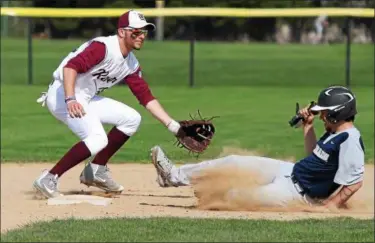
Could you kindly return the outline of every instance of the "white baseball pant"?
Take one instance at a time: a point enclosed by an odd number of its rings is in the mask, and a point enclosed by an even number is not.
[[[296,186],[292,181],[290,177],[293,169],[294,163],[277,160],[270,158],[254,156],[249,156],[232,155],[221,158],[212,160],[204,161],[200,163],[196,163],[186,164],[179,167],[174,166],[171,172],[171,182],[181,185],[189,185],[192,177],[203,170],[223,165],[227,165],[234,166],[261,176],[265,184],[259,186],[255,189],[249,189],[249,192],[259,200],[261,200],[261,204],[265,206],[286,206],[288,203],[296,201],[309,204],[314,203],[311,199],[301,195],[297,190]],[[237,193],[234,190],[233,193]]]
[[[83,107],[86,114],[80,118],[71,118],[67,110],[67,106],[65,102],[64,87],[59,81],[54,81],[50,86],[46,95],[45,103],[53,116],[68,126],[72,132],[80,138],[86,145],[90,151],[92,156],[104,149],[108,143],[107,135],[102,124],[111,124],[128,136],[132,136],[138,129],[141,121],[141,116],[136,110],[124,104],[113,99],[99,96],[95,96],[91,99],[88,100],[84,95],[76,94],[76,99]]]

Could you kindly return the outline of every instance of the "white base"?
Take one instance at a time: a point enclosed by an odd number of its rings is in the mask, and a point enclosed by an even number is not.
[[[110,198],[106,198],[98,196],[86,195],[64,195],[57,197],[53,198],[49,198],[47,204],[50,205],[65,205],[74,204],[87,203],[98,206],[106,206],[113,200]]]

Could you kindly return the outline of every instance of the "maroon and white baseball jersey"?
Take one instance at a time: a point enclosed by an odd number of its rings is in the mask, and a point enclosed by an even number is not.
[[[53,78],[58,81],[63,82],[63,67],[69,67],[75,69],[77,74],[75,89],[75,94],[87,100],[89,100],[97,94],[123,81],[127,83],[133,93],[138,99],[142,105],[145,105],[154,98],[151,93],[146,82],[142,79],[140,64],[132,51],[125,58],[121,52],[117,36],[112,34],[112,36],[98,37],[84,43],[66,56],[59,66],[53,73]]]

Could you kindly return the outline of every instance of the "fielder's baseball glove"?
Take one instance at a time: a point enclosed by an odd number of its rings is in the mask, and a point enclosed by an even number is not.
[[[188,150],[194,153],[201,153],[206,150],[210,143],[215,133],[215,128],[212,121],[215,117],[209,118],[211,119],[206,119],[202,118],[198,109],[198,114],[201,119],[195,119],[190,114],[191,120],[183,120],[178,122],[181,126],[176,136],[177,138],[177,145]]]

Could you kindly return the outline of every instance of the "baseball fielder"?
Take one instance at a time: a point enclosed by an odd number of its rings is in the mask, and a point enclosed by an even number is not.
[[[282,161],[264,157],[232,155],[218,159],[206,161],[196,164],[187,164],[177,167],[167,157],[158,145],[151,149],[152,161],[156,168],[158,175],[158,182],[161,187],[190,185],[192,177],[205,169],[217,167],[221,165],[229,165],[261,175],[265,179],[265,183],[249,193],[256,195],[264,195],[259,197],[263,206],[286,206],[289,202],[298,201],[308,205],[319,205],[325,209],[333,207],[340,208],[362,185],[364,170],[364,147],[359,130],[353,124],[356,113],[356,99],[354,95],[349,89],[339,86],[334,86],[324,89],[319,95],[317,105],[300,110],[299,114],[304,118],[303,127],[304,139],[307,156],[295,164],[290,162]],[[320,113],[320,118],[324,123],[326,132],[317,141],[314,129],[313,122],[314,114]]]
[[[154,117],[167,127],[170,132],[176,134],[180,126],[178,122],[171,118],[151,92],[146,82],[142,77],[141,67],[132,50],[140,50],[148,32],[155,29],[155,25],[147,22],[144,16],[139,12],[131,10],[119,17],[116,35],[98,37],[84,43],[65,57],[53,74],[53,82],[49,85],[49,89],[38,100],[44,107],[45,103],[52,115],[67,126],[80,140],[57,163],[51,170],[45,170],[34,182],[34,187],[48,198],[60,195],[57,183],[59,178],[68,170],[91,156],[91,160],[84,169],[80,176],[80,182],[89,186],[95,186],[109,192],[120,192],[125,188],[112,179],[107,166],[108,161],[139,128],[141,121],[141,116],[136,110],[118,101],[98,95],[103,91],[121,82],[125,82],[138,100]],[[106,134],[102,124],[110,124],[114,126],[110,132]]]

